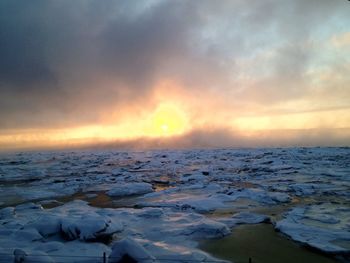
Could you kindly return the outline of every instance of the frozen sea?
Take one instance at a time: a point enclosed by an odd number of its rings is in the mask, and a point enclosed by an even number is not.
[[[307,258],[305,262],[342,262],[350,262],[350,147],[337,148],[286,148],[130,151],[80,151],[34,152],[0,154],[0,262],[105,262],[124,262],[132,258],[137,262],[248,262],[248,258],[252,255],[252,262],[272,262],[271,258],[284,254],[312,253],[300,259]],[[259,253],[259,244],[270,242],[275,255],[254,259]],[[236,248],[245,242],[248,244],[250,255],[243,253],[245,249],[230,249],[230,245]],[[296,250],[283,249],[292,245]],[[225,254],[218,251],[225,246]],[[247,261],[238,261],[246,256]]]

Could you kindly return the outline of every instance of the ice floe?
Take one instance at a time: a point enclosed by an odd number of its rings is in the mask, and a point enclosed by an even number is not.
[[[155,258],[141,245],[138,242],[133,239],[129,238],[125,238],[117,242],[113,245],[111,254],[109,256],[109,262],[112,263],[117,263],[128,258],[130,258],[136,262],[145,263],[155,262]]]
[[[285,219],[277,222],[275,227],[280,231],[292,238],[292,239],[328,253],[350,253],[350,208],[339,206],[329,203],[317,205],[312,205],[304,207],[297,207],[293,209],[285,215]],[[348,246],[344,247],[340,245],[342,242],[348,244]]]
[[[171,248],[181,248],[189,260],[195,256],[202,255],[203,261],[210,260],[210,256],[196,248],[197,239],[223,237],[231,232],[226,224],[210,219],[201,214],[175,211],[169,208],[119,209],[106,209],[90,207],[85,201],[74,201],[52,209],[43,209],[38,205],[31,203],[20,205],[14,208],[8,207],[0,210],[1,217],[0,222],[0,247],[9,255],[16,257],[24,257],[25,262],[34,262],[38,256],[46,260],[41,262],[55,262],[57,255],[82,255],[88,257],[100,257],[106,252],[110,259],[126,255],[136,258],[141,258],[145,255],[149,256],[145,262],[150,258],[153,260],[160,256],[156,253],[150,254],[133,238],[139,238],[150,243],[159,244],[163,242],[163,246],[167,246],[166,250],[152,246],[157,252],[161,251],[163,256],[174,256],[178,253]],[[21,255],[14,255],[15,251],[23,251]],[[111,248],[102,243],[112,244]],[[75,262],[85,262],[83,256],[81,261]],[[95,243],[94,249],[90,248]]]
[[[64,262],[72,261],[55,256],[59,255],[87,257],[78,262],[95,262],[105,253],[113,260],[114,255],[119,258],[124,256],[139,257],[146,254],[149,260],[168,259],[169,262],[198,260],[202,262],[219,260],[198,249],[198,240],[226,236],[239,224],[254,224],[272,221],[276,228],[294,240],[328,253],[339,254],[349,253],[350,204],[350,148],[291,148],[287,149],[241,149],[136,151],[132,152],[110,151],[90,151],[5,154],[0,157],[0,234],[0,251],[11,262],[16,257],[28,262]],[[281,220],[281,214],[265,216],[260,210],[267,210],[278,206],[277,213],[288,211]],[[103,208],[93,207],[104,201]],[[128,205],[123,206],[124,200],[128,200]],[[86,201],[71,201],[78,198]]]
[[[107,192],[108,196],[118,197],[122,196],[139,195],[148,193],[153,192],[153,189],[151,184],[147,183],[126,183],[118,185],[117,185]]]
[[[217,220],[225,224],[232,228],[233,227],[237,225],[244,224],[251,224],[266,223],[270,223],[270,219],[268,216],[260,214],[249,212],[241,212],[234,214],[232,217],[228,218],[224,218]]]

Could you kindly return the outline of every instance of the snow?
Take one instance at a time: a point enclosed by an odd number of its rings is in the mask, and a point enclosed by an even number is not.
[[[73,255],[77,253],[93,257],[100,257],[106,250],[110,255],[110,250],[106,245],[102,244],[91,249],[92,242],[102,242],[106,235],[111,237],[110,242],[114,238],[125,238],[122,247],[116,250],[121,255],[126,253],[130,256],[135,255],[139,258],[141,251],[139,245],[129,239],[133,237],[141,238],[149,243],[163,242],[168,247],[167,255],[175,255],[177,250],[173,250],[173,245],[177,249],[182,245],[183,251],[187,251],[187,258],[201,254],[196,248],[198,238],[216,238],[224,236],[230,233],[228,226],[199,214],[178,212],[171,209],[150,208],[138,209],[122,208],[118,209],[102,208],[96,208],[89,206],[87,202],[77,200],[52,209],[38,209],[31,204],[20,205],[15,217],[10,213],[4,213],[4,217],[0,221],[0,247],[7,249],[7,253],[13,254],[14,249],[21,249],[26,253],[25,260],[35,259],[36,252],[45,253],[48,262],[50,257],[54,259],[56,255],[64,254]],[[2,224],[9,219],[11,220],[11,227]],[[16,211],[17,207],[10,209],[6,208],[6,211]],[[211,257],[203,253],[203,260]],[[117,246],[113,244],[113,251]]]
[[[115,222],[111,219],[107,217],[103,217],[99,215],[90,213],[90,214],[71,217],[67,217],[62,219],[60,224],[62,233],[67,240],[71,240],[78,239],[85,241],[95,241],[105,237],[112,236],[114,233],[119,232],[124,228],[119,222]]]
[[[227,200],[223,200],[221,196],[210,196],[207,194],[184,194],[183,191],[180,191],[177,193],[161,196],[157,199],[149,201],[148,202],[146,198],[144,201],[137,203],[137,207],[167,207],[184,211],[185,210],[194,210],[198,212],[203,213],[213,211],[219,208],[225,208],[226,206],[224,202]]]
[[[117,197],[123,196],[138,195],[149,193],[154,191],[151,184],[147,183],[123,183],[125,184],[115,186],[110,190],[106,193],[110,196]]]
[[[304,207],[298,207],[293,209],[285,215],[285,219],[277,222],[275,228],[297,241],[328,253],[349,253],[350,249],[336,244],[333,242],[339,240],[347,240],[350,244],[350,230],[349,226],[350,212],[350,207],[342,207],[329,203],[318,205],[312,205]]]
[[[113,245],[111,255],[110,253],[108,261],[111,263],[117,263],[121,261],[123,257],[127,255],[129,256],[136,261],[142,263],[146,263],[155,262],[155,258],[135,240],[130,238],[126,238],[117,242]]]
[[[269,204],[275,204],[279,202],[282,203],[289,202],[290,198],[288,194],[284,193],[274,192],[268,192],[263,189],[255,188],[248,188],[244,189],[240,189],[231,191],[229,194],[234,199],[245,198],[260,202],[260,203]]]
[[[227,218],[219,219],[219,221],[226,224],[227,225],[232,228],[233,227],[237,225],[244,224],[253,224],[264,223],[268,223],[270,222],[270,218],[268,216],[260,214],[249,212],[241,212],[234,214],[231,218]]]
[[[350,148],[291,148],[287,149],[229,149],[176,151],[172,150],[127,152],[111,151],[92,151],[28,153],[1,155],[0,161],[0,253],[4,253],[7,261],[12,262],[15,256],[24,257],[25,262],[59,262],[71,262],[70,256],[80,255],[90,257],[75,262],[95,262],[101,259],[104,252],[112,259],[126,255],[143,258],[147,256],[147,262],[155,262],[163,257],[172,262],[176,260],[191,260],[223,262],[198,249],[198,240],[220,238],[234,232],[234,228],[241,224],[273,223],[276,229],[292,239],[327,253],[338,254],[349,253],[350,241],[350,213],[349,209],[350,197]],[[105,202],[103,208],[91,206],[101,199]],[[57,206],[50,209],[42,208],[47,204]],[[80,196],[83,200],[75,200],[74,193]],[[65,260],[54,255],[67,255]],[[128,205],[123,205],[123,200],[128,200]]]

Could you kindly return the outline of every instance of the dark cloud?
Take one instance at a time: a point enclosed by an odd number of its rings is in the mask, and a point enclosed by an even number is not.
[[[189,54],[185,35],[191,24],[196,20],[195,11],[190,4],[178,4],[165,2],[154,6],[145,7],[138,11],[138,3],[128,4],[129,1],[109,1],[99,4],[101,1],[37,1],[1,1],[0,6],[0,39],[0,90],[3,95],[0,100],[1,111],[0,124],[10,122],[10,126],[17,125],[37,125],[44,120],[49,126],[54,122],[60,122],[64,119],[72,119],[76,122],[80,122],[80,117],[71,115],[79,102],[81,108],[76,113],[85,111],[85,115],[97,115],[87,110],[94,103],[96,113],[101,108],[117,103],[121,100],[127,100],[146,92],[152,85],[161,65],[174,56]],[[29,111],[37,114],[27,116],[27,123],[16,120]],[[119,96],[123,89],[128,89],[131,98]],[[62,118],[50,118],[50,114],[55,117],[62,114]]]
[[[45,33],[42,29],[41,22],[36,15],[33,15],[33,5],[35,5],[35,0],[32,4],[27,1],[23,1],[20,6],[18,1],[2,1],[0,11],[0,65],[0,82],[2,90],[7,89],[28,89],[33,88],[34,84],[40,84],[35,86],[41,88],[43,83],[49,83],[54,81],[54,75],[50,68],[48,59],[45,55],[46,43],[46,38]]]
[[[304,45],[315,34],[322,34],[322,27],[337,25],[346,17],[346,1],[304,0],[281,2],[276,0],[260,1],[179,1],[77,0],[73,1],[67,0],[2,0],[0,6],[0,126],[4,129],[49,127],[98,122],[100,113],[119,106],[148,98],[155,83],[163,78],[174,79],[189,89],[200,88],[204,93],[212,87],[220,89],[223,97],[238,96],[243,102],[272,103],[302,97],[309,83],[304,74],[316,54]],[[256,64],[257,56],[271,51],[275,56],[264,60],[264,64]],[[253,85],[239,82],[237,77],[249,74],[254,78]],[[238,66],[241,59],[250,61],[253,68],[246,72]]]

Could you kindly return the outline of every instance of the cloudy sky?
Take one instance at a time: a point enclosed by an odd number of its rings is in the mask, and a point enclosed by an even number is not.
[[[0,5],[0,149],[63,147],[89,144],[98,145],[157,147],[204,147],[350,145],[350,2],[345,0],[295,0],[291,1],[269,0],[208,0],[150,0],[146,1],[114,0],[101,1],[97,0],[1,0]]]

